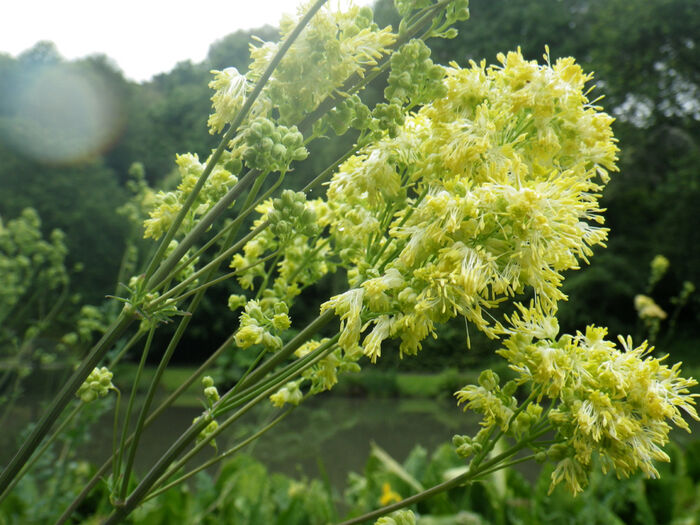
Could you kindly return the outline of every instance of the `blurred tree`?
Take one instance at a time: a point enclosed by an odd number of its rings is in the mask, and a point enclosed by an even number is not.
[[[250,63],[249,52],[249,48],[252,36],[268,41],[273,41],[279,38],[279,33],[278,29],[271,26],[262,26],[264,27],[249,31],[239,30],[215,42],[210,46],[206,61],[206,63],[211,69],[222,70],[228,67],[234,67],[243,73],[247,70],[248,64]]]

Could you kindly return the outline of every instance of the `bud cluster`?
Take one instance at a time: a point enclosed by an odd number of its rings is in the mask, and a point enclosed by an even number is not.
[[[245,305],[245,310],[240,316],[240,325],[234,339],[237,346],[244,349],[257,344],[261,344],[269,351],[275,351],[282,348],[282,340],[278,335],[290,327],[291,321],[288,315],[288,306],[283,302],[278,302],[274,304],[272,312],[265,312],[258,300],[251,300]]]
[[[390,138],[396,138],[399,132],[399,128],[404,124],[405,116],[403,109],[397,98],[389,103],[381,103],[377,104],[372,112],[372,121],[370,125],[371,129],[375,132],[372,136],[380,139],[382,132],[386,131]]]
[[[483,449],[483,445],[474,438],[463,435],[454,435],[452,439],[452,443],[458,456],[464,459],[466,459],[475,454],[478,454]]]
[[[211,436],[218,430],[219,426],[217,421],[211,418],[211,416],[207,410],[203,415],[196,417],[193,421],[193,425],[196,424],[204,418],[210,421],[208,424],[200,433],[197,437],[196,440],[197,443],[205,442],[209,442],[214,449],[217,449],[217,445],[216,440]]]
[[[285,404],[289,404],[296,406],[303,400],[303,394],[300,388],[301,380],[293,381],[287,383],[275,393],[270,396],[270,400],[275,407],[281,407]]]
[[[95,367],[75,394],[85,403],[88,403],[98,398],[106,396],[109,390],[115,388],[111,381],[113,375],[106,366],[99,368]]]
[[[203,377],[201,382],[204,389],[204,394],[207,400],[207,402],[210,408],[217,402],[219,401],[220,397],[217,387],[214,384],[214,379],[210,376]]]
[[[328,113],[324,120],[329,125],[336,135],[342,135],[352,128],[359,130],[365,129],[369,124],[371,120],[371,114],[369,108],[363,103],[357,94],[347,97]]]
[[[292,161],[302,161],[308,156],[308,152],[304,146],[304,138],[295,126],[288,127],[275,124],[271,119],[260,117],[253,121],[243,134],[243,139],[245,146],[242,158],[250,169],[257,169],[264,172],[273,171],[287,171]]]
[[[424,104],[446,95],[447,89],[442,81],[446,72],[442,66],[434,64],[430,57],[431,51],[423,40],[415,39],[409,42],[391,56],[391,70],[388,80],[388,84],[384,92],[385,98],[393,102],[397,101],[401,104],[411,107]]]
[[[280,240],[282,244],[287,243],[296,232],[309,237],[315,236],[320,230],[314,210],[306,205],[306,195],[302,192],[295,192],[291,190],[284,190],[279,198],[273,199],[273,208],[268,214],[268,219],[270,223],[270,229]]]

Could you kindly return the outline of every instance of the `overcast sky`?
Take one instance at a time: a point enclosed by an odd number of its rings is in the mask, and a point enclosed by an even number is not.
[[[196,62],[204,60],[210,44],[236,30],[256,28],[266,24],[276,25],[282,12],[294,13],[300,0],[204,0],[188,1],[168,0],[24,0],[7,2],[3,7],[0,22],[0,52],[15,56],[42,40],[53,41],[64,58],[73,59],[96,53],[106,54],[114,60],[128,78],[137,81],[147,80],[155,74],[170,70],[177,62],[189,59]],[[370,4],[372,0],[354,0],[358,4]]]

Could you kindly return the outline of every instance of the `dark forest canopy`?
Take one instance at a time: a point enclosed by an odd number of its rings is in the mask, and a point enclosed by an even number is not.
[[[700,15],[695,0],[471,0],[472,19],[461,25],[457,39],[433,42],[434,61],[444,63],[452,56],[465,65],[469,59],[496,62],[496,53],[520,47],[527,58],[540,59],[547,44],[553,58],[570,55],[595,74],[596,94],[606,94],[600,104],[616,117],[615,132],[621,145],[621,172],[614,177],[604,201],[611,234],[608,250],[597,254],[590,269],[569,276],[566,290],[577,297],[575,311],[562,307],[564,328],[581,328],[584,322],[607,323],[614,334],[636,320],[631,298],[644,289],[650,258],[661,252],[671,260],[671,271],[659,288],[662,303],[676,293],[684,279],[700,284],[700,223],[697,214],[700,197],[700,46],[697,40]],[[269,41],[277,37],[275,28],[267,27],[251,31],[238,31],[213,44],[204,63],[180,62],[173,70],[142,84],[129,83],[108,57],[98,55],[71,62],[64,61],[51,43],[41,42],[15,59],[0,54],[0,217],[12,218],[29,205],[37,209],[47,230],[57,227],[67,232],[71,263],[83,262],[86,269],[73,280],[85,300],[97,301],[113,288],[128,226],[114,211],[126,197],[124,186],[131,163],[142,162],[148,181],[155,186],[162,185],[173,168],[175,153],[191,151],[204,158],[217,141],[206,129],[210,103],[210,70],[233,66],[244,72],[248,62],[248,47],[252,34]],[[379,20],[391,25],[397,20],[390,0],[380,0],[376,7]],[[330,147],[314,152],[313,168],[325,165],[335,154]],[[700,309],[697,304],[686,312],[685,325],[691,330]],[[312,176],[299,169],[300,177]]]

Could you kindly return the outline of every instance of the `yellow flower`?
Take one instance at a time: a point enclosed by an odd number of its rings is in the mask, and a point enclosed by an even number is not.
[[[382,486],[382,494],[380,498],[379,502],[381,506],[386,506],[392,503],[396,502],[400,502],[402,499],[400,495],[397,492],[393,491],[391,486],[389,482],[385,482]]]
[[[321,312],[331,309],[341,318],[341,335],[339,341],[339,345],[347,351],[351,351],[357,346],[360,336],[362,323],[361,320],[362,303],[364,292],[363,288],[356,288],[335,296],[321,305]]]
[[[213,70],[210,72],[216,77],[209,83],[209,87],[217,91],[211,98],[214,112],[209,118],[208,124],[210,128],[210,133],[214,134],[221,131],[225,125],[232,121],[237,113],[244,104],[247,86],[247,81],[245,76],[240,74],[236,68],[232,67],[227,67],[223,71]]]
[[[234,339],[237,346],[244,349],[262,342],[265,331],[262,327],[250,324],[250,325],[243,326],[235,333]]]
[[[653,299],[645,295],[639,294],[634,298],[635,309],[637,310],[639,318],[643,320],[652,319],[657,319],[661,320],[666,319],[667,313],[657,305]]]
[[[519,50],[499,57],[501,65],[488,67],[483,63],[462,69],[453,64],[444,78],[445,94],[407,117],[394,138],[387,136],[365,148],[341,165],[328,187],[328,214],[332,242],[347,269],[351,287],[365,289],[361,307],[370,319],[387,314],[392,321],[389,335],[402,338],[401,353],[416,353],[423,338],[433,332],[433,326],[459,315],[493,338],[496,334],[488,311],[517,294],[532,292],[541,310],[551,313],[565,296],[560,289],[564,270],[576,269],[592,255],[594,245],[604,245],[607,236],[598,199],[611,171],[616,171],[617,150],[610,126],[613,119],[589,102],[585,85],[589,78],[571,58],[541,65],[524,59]],[[364,352],[374,357],[379,355],[378,341],[385,337],[387,320],[382,330],[364,338],[372,347]],[[353,344],[360,334],[353,330]]]
[[[590,327],[574,336],[563,335],[556,339],[541,329],[548,325],[548,316],[533,306],[529,309],[520,306],[520,313],[509,318],[511,328],[498,327],[501,332],[509,336],[504,342],[505,348],[497,352],[507,359],[522,383],[528,382],[540,389],[541,395],[549,398],[557,405],[549,414],[549,420],[568,451],[565,458],[561,458],[552,477],[552,486],[563,480],[574,494],[585,486],[593,455],[599,455],[604,470],[613,469],[618,476],[628,477],[639,470],[652,478],[658,475],[652,462],[669,460],[661,447],[668,442],[670,423],[689,431],[683,412],[698,421],[694,398],[699,394],[689,394],[697,381],[680,377],[680,363],[668,368],[662,360],[650,357],[653,348],[644,343],[635,347],[630,338],[619,338],[620,348],[613,342],[605,339],[606,329]],[[469,402],[478,408],[488,403],[488,397],[471,390]]]

